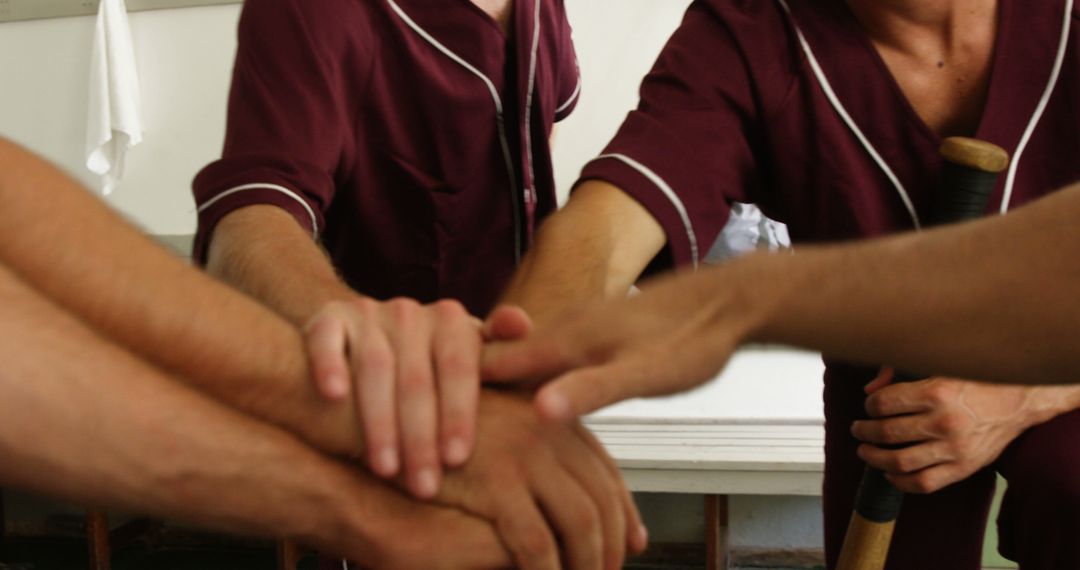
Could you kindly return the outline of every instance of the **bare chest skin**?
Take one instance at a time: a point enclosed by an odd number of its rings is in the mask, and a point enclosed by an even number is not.
[[[988,93],[997,29],[997,0],[935,0],[931,3],[914,0],[849,0],[849,4],[869,35],[874,46],[914,110],[930,129],[941,137],[974,135],[983,113]],[[902,17],[883,9],[883,5],[902,5],[907,11]]]
[[[514,4],[513,0],[470,0],[476,5],[496,21],[504,33],[509,33]]]

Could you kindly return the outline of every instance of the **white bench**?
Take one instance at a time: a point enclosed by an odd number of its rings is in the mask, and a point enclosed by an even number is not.
[[[821,359],[815,354],[783,348],[757,347],[740,351],[717,380],[693,392],[666,398],[625,402],[589,417],[585,422],[617,461],[630,488],[635,491],[704,494],[709,569],[727,568],[727,495],[820,495],[824,462],[823,442],[824,432],[821,405]]]

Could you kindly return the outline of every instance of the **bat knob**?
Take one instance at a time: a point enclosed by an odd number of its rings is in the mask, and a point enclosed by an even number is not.
[[[984,172],[997,174],[1005,170],[1009,164],[1009,153],[998,146],[988,142],[971,138],[961,137],[951,137],[944,140],[939,150],[940,154],[946,161],[961,166]]]

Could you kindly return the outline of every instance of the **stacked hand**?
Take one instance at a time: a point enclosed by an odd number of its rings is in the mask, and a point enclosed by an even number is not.
[[[485,339],[509,339],[523,336],[529,329],[529,320],[520,310],[503,321],[500,326],[485,329],[480,321],[467,313],[460,303],[445,300],[425,306],[407,298],[382,302],[359,297],[354,300],[328,303],[304,328],[313,377],[321,393],[330,400],[341,400],[352,396],[364,436],[367,463],[373,474],[392,479],[403,471],[408,489],[419,498],[434,498],[441,484],[442,466],[459,467],[469,458],[474,444],[481,348]]]
[[[378,477],[399,479],[413,495],[463,510],[490,523],[519,566],[528,569],[583,568],[620,568],[627,549],[642,551],[648,539],[638,513],[614,463],[594,437],[579,422],[543,426],[531,410],[530,396],[480,390],[480,361],[484,342],[522,338],[531,326],[522,310],[502,308],[498,318],[484,325],[455,302],[445,301],[426,306],[402,299],[382,303],[367,299],[330,303],[309,322],[305,334],[315,382],[324,396],[335,401],[352,397],[365,439],[367,464]]]
[[[620,568],[627,546],[636,553],[644,549],[647,536],[631,497],[622,480],[617,466],[590,432],[577,422],[564,426],[541,425],[532,410],[528,395],[507,394],[486,390],[481,395],[478,428],[480,435],[474,457],[459,470],[449,472],[442,492],[436,500],[490,520],[514,556],[518,566],[524,569],[555,569],[560,567],[560,545],[564,562],[570,568]]]
[[[546,383],[537,391],[536,408],[544,419],[565,422],[628,398],[665,395],[688,390],[716,377],[745,336],[750,324],[737,303],[726,298],[706,273],[654,279],[642,288],[644,293],[633,298],[604,301],[567,311],[522,339],[503,339],[484,353],[483,374],[487,381],[519,384],[522,379]],[[499,307],[487,318],[490,326],[505,327],[515,319],[515,308]]]

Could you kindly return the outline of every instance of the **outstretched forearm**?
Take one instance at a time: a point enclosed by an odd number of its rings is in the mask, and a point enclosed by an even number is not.
[[[0,139],[0,262],[39,292],[83,320],[100,333],[174,375],[225,402],[298,433],[323,448],[339,452],[357,452],[360,441],[351,405],[324,401],[309,381],[301,336],[295,327],[249,298],[208,277],[158,247],[101,204],[82,187],[26,151]]]
[[[505,552],[489,524],[454,510],[413,502],[374,478],[310,449],[289,433],[244,415],[177,382],[104,339],[0,267],[0,394],[0,485],[23,488],[87,504],[183,520],[220,530],[265,536],[294,538],[328,553],[365,561],[377,567],[432,568],[489,568],[506,566]]]
[[[252,296],[273,309],[295,325],[302,326],[330,301],[356,299],[359,295],[340,279],[326,254],[288,212],[275,206],[257,205],[236,210],[224,217],[214,230],[207,257],[207,272]]]
[[[164,516],[174,516],[221,529],[271,535],[304,535],[331,521],[332,495],[320,496],[308,486],[328,476],[323,460],[285,433],[241,415],[178,384],[109,343],[41,297],[0,266],[0,361],[4,362],[0,381],[0,482],[97,505],[123,507]],[[289,469],[265,469],[256,466],[289,465]]]
[[[578,188],[569,203],[541,226],[536,242],[523,261],[503,298],[504,302],[522,306],[539,326],[551,320],[565,310],[582,303],[610,297],[617,298],[624,296],[665,242],[663,230],[643,206],[616,187],[601,181],[587,181]]]
[[[640,296],[578,307],[547,323],[523,340],[487,348],[483,368],[486,379],[506,381],[555,379],[537,394],[541,413],[554,418],[572,417],[627,398],[672,393],[692,388],[716,376],[737,346],[752,342],[784,343],[819,350],[832,357],[896,367],[934,375],[1020,383],[1076,383],[1080,376],[1080,352],[1075,350],[1076,325],[1080,320],[1080,268],[1074,260],[1080,248],[1080,227],[1074,220],[1080,209],[1079,185],[1060,192],[1005,216],[919,233],[854,244],[799,248],[794,255],[753,254],[721,266],[691,274],[674,275],[643,283]],[[1080,405],[1080,391],[1049,392],[1049,405],[1038,404],[1038,422]]]
[[[1074,259],[1080,248],[1080,187],[1074,186],[1004,216],[942,229],[859,244],[800,249],[795,256],[759,257],[717,271],[714,282],[721,287],[726,272],[745,271],[759,279],[747,284],[757,304],[759,326],[750,333],[751,340],[785,342],[817,349],[834,356],[870,362],[886,362],[910,369],[966,377],[1025,382],[1075,382],[1080,376],[1080,352],[1075,351],[1074,338],[1080,312],[1076,291],[1080,290],[1080,268]]]

